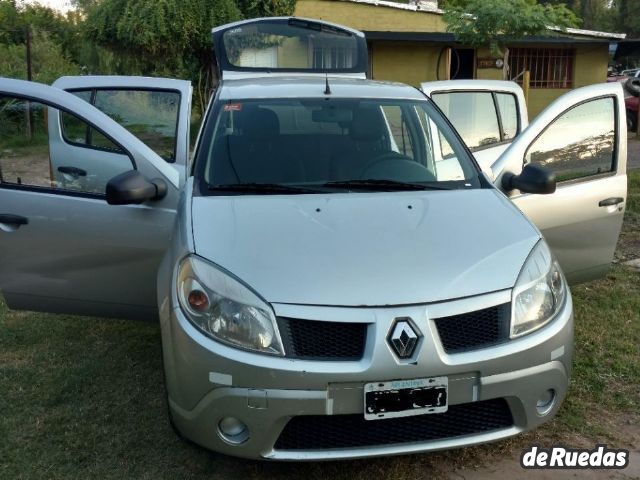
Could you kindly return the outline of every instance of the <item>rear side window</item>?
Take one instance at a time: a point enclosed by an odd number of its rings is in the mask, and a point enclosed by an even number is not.
[[[93,105],[125,128],[165,160],[170,163],[175,161],[180,101],[180,93],[173,91],[105,89],[92,90],[72,91],[73,94]],[[77,123],[69,114],[62,113],[63,132],[65,140],[76,145],[103,150],[110,150],[111,146],[109,141],[89,126],[83,131],[79,131]]]
[[[517,136],[519,127],[518,110],[515,96],[511,94],[501,93],[496,93],[495,97],[502,126],[502,140],[512,140]]]
[[[70,136],[77,137],[82,141],[87,130],[92,128],[96,138],[100,138],[107,153],[100,152],[98,158],[95,151],[70,148],[60,137],[59,130],[48,120],[62,112],[57,109],[42,103],[14,96],[0,95],[0,188],[16,188],[64,194],[78,194],[98,196],[104,195],[107,182],[115,176],[135,168],[128,154],[117,144],[96,130],[82,119],[70,113],[64,113],[67,123],[66,127]]]
[[[507,93],[479,92],[446,92],[442,93],[433,93],[432,99],[449,119],[470,149],[477,150],[512,140],[519,133],[518,110],[515,96]]]

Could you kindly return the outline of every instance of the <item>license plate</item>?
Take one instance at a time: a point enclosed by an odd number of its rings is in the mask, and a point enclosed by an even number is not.
[[[435,377],[433,378],[370,383],[364,385],[364,402],[365,420],[373,420],[429,414],[443,413],[447,411],[448,405],[448,377]]]

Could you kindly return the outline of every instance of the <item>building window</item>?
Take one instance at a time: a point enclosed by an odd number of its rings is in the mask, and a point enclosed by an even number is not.
[[[509,58],[510,76],[522,85],[523,77],[522,73],[526,70],[530,71],[531,79],[530,88],[559,88],[566,89],[573,88],[574,81],[573,77],[575,50],[570,48],[509,48]]]
[[[344,69],[353,68],[357,60],[357,51],[351,44],[342,39],[331,42],[325,41],[321,43],[310,43],[310,52],[313,69]]]
[[[354,58],[352,50],[338,47],[315,47],[313,50],[313,68],[318,69],[340,69],[353,68]]]

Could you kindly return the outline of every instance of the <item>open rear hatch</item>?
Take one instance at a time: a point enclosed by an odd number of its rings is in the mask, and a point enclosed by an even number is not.
[[[218,65],[219,78],[243,78],[268,74],[301,74],[343,76],[366,78],[368,59],[366,40],[362,32],[338,25],[314,20],[292,17],[273,17],[248,20],[220,26],[213,30],[214,49]]]

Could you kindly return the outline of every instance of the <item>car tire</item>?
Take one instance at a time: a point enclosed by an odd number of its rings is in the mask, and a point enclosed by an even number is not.
[[[640,78],[637,78],[633,77],[628,79],[624,82],[624,87],[628,93],[635,97],[639,97],[640,95]]]
[[[626,112],[626,120],[628,131],[636,132],[637,130],[637,112],[627,109]]]

